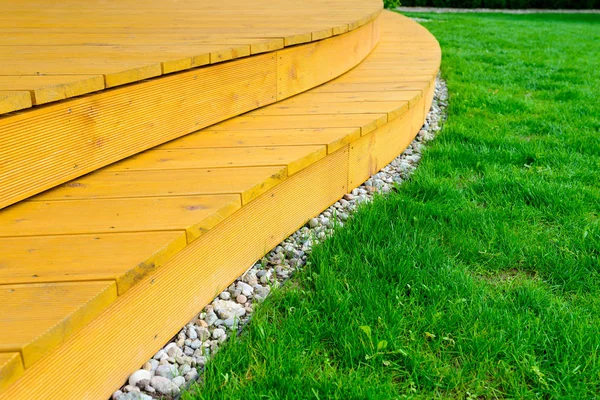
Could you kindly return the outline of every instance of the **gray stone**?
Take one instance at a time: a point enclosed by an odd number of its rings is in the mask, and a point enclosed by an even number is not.
[[[236,297],[236,301],[240,304],[244,304],[248,301],[246,296],[242,294],[240,294],[240,295]]]
[[[142,389],[149,385],[150,380],[148,379],[143,379],[139,381],[138,381],[136,385],[138,388]]]
[[[191,381],[195,380],[198,376],[198,373],[196,369],[193,369],[189,371],[185,376],[186,381]]]
[[[252,295],[254,291],[253,287],[248,284],[244,282],[238,282],[238,289],[240,289],[242,294],[247,297]]]
[[[160,350],[154,355],[153,359],[158,360],[160,360],[164,357],[162,356],[166,356],[166,352],[164,350]]]
[[[185,346],[183,351],[184,355],[189,356],[193,355],[194,351],[195,350],[188,346]]]
[[[311,218],[308,223],[308,224],[310,228],[316,228],[314,227],[318,226],[318,220],[315,218]]]
[[[210,334],[209,330],[205,327],[196,327],[196,329],[198,336],[199,340],[203,341],[207,340],[210,336]]]
[[[231,294],[229,292],[225,291],[221,293],[219,297],[223,300],[229,300],[231,298]]]
[[[223,329],[217,328],[212,333],[212,337],[215,339],[217,339],[225,335],[225,331]]]
[[[205,319],[208,325],[211,326],[218,320],[218,316],[213,312],[215,311],[210,311],[212,312],[207,312],[206,318]]]
[[[126,385],[123,389],[124,392],[127,393],[134,392],[138,392],[141,390],[137,387],[132,385]]]
[[[171,365],[161,365],[156,369],[155,374],[156,376],[165,378],[170,379],[175,375],[175,367]],[[155,387],[157,390],[159,389]]]
[[[185,384],[185,378],[182,376],[178,376],[174,378],[173,377],[172,381],[178,388]]]
[[[159,393],[164,395],[171,394],[179,394],[179,388],[170,380],[164,377],[160,376],[156,376],[151,379],[150,385]]]
[[[189,344],[190,348],[195,350],[201,347],[202,341],[198,339],[196,339]]]
[[[187,364],[183,364],[179,369],[179,374],[182,376],[187,374],[193,368],[189,365]]]
[[[146,394],[138,392],[131,392],[127,393],[122,393],[118,396],[116,397],[112,397],[116,400],[153,400],[152,397]]]
[[[129,385],[136,386],[137,386],[138,382],[142,380],[150,380],[151,378],[151,374],[148,370],[144,369],[140,369],[131,374],[128,380]]]
[[[144,388],[144,392],[145,391],[149,393],[154,393],[157,391],[149,384]]]
[[[196,360],[197,365],[202,366],[204,366],[206,363],[206,356],[198,356],[195,358]]]
[[[186,332],[187,337],[192,340],[197,339],[197,334],[195,329],[193,328],[195,327],[189,326]]]

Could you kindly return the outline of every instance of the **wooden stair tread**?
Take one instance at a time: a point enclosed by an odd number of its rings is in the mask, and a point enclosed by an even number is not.
[[[29,367],[47,352],[61,343],[71,334],[90,321],[103,309],[117,298],[116,285],[114,281],[94,281],[90,282],[60,283],[9,285],[0,285],[0,300],[3,306],[2,316],[0,318],[0,352],[13,352],[18,351],[22,355],[25,368]]]
[[[2,267],[0,271],[0,281],[2,285],[11,284],[94,281],[116,281],[119,295],[125,292],[145,275],[162,265],[167,260],[186,246],[187,242],[185,233],[178,231],[153,232],[44,236],[16,237],[0,238],[0,248],[2,248]]]
[[[178,2],[166,2],[158,9],[148,9],[148,3],[142,0],[128,0],[123,7],[115,8],[100,1],[92,1],[57,5],[47,1],[25,0],[16,5],[4,4],[0,16],[3,33],[0,43],[0,75],[7,76],[48,75],[52,76],[64,97],[56,96],[32,80],[22,80],[17,84],[18,90],[31,91],[32,101],[24,107],[0,95],[0,113],[12,111],[108,88],[194,67],[233,59],[264,51],[266,46],[251,48],[258,40],[269,41],[276,38],[282,47],[319,40],[356,29],[372,20],[382,10],[377,1],[359,2],[347,7],[347,2],[333,2],[306,1],[294,8],[282,7],[272,8],[270,0],[260,0],[250,3],[234,0],[221,8],[214,7],[205,0]],[[99,74],[103,77],[101,85],[90,85],[81,80],[66,78],[61,80],[61,75],[77,75]],[[226,43],[229,38],[235,42]]]

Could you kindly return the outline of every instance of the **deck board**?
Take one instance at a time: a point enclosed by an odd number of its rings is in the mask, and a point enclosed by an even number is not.
[[[22,355],[25,368],[29,367],[49,351],[64,341],[67,337],[90,321],[103,309],[117,298],[116,284],[112,281],[100,281],[96,282],[58,283],[11,285],[0,285],[0,303],[4,306],[0,318],[0,352],[18,351]]]
[[[433,83],[441,58],[436,40],[423,28],[400,15],[384,12],[373,25],[371,15],[354,22],[371,31],[370,40],[377,40],[373,26],[381,26],[381,41],[365,61],[348,72],[316,88],[213,125],[155,147],[0,210],[0,291],[17,287],[30,290],[57,286],[75,288],[85,284],[96,285],[94,291],[80,290],[92,297],[111,292],[98,309],[84,301],[65,300],[78,310],[90,309],[94,320],[75,319],[81,323],[61,336],[49,334],[47,341],[56,348],[49,352],[24,342],[0,348],[0,355],[17,351],[25,356],[25,370],[18,370],[19,359],[11,358],[14,374],[0,380],[0,399],[55,398],[67,399],[105,398],[213,297],[265,253],[308,220],[386,164],[408,145],[422,124],[433,97]],[[198,103],[182,101],[169,111],[178,118],[177,107],[189,107],[190,112],[203,106],[219,112],[209,101]],[[54,322],[40,319],[38,331],[46,324],[69,324],[72,318],[59,316],[63,308],[57,307]],[[178,129],[178,121],[167,113],[156,116],[166,129]],[[13,334],[23,322],[0,321],[0,330]],[[274,79],[257,82],[255,88],[271,87],[271,95],[277,96],[276,73]],[[157,79],[172,80],[172,90],[189,71]],[[252,59],[252,57],[217,65],[224,66]],[[127,88],[117,88],[99,94],[104,96]],[[132,129],[144,129],[131,117]],[[37,295],[23,295],[24,305]],[[67,0],[61,7],[73,7],[73,0]],[[109,9],[116,11],[124,6],[111,4]],[[152,110],[152,103],[143,103],[146,110]],[[161,314],[152,306],[160,304]],[[293,61],[284,70],[288,75]],[[33,362],[44,355],[44,362]]]
[[[174,170],[194,168],[219,168],[265,166],[287,166],[287,174],[292,175],[326,155],[326,146],[298,146],[286,147],[254,147],[202,149],[150,150],[108,167],[105,171],[161,170],[159,169]]]
[[[119,296],[150,271],[161,266],[168,259],[183,249],[187,245],[186,234],[181,231],[168,231],[166,232],[148,232],[132,233],[15,237],[0,238],[0,247],[2,251],[0,278],[0,285],[13,284],[90,281],[116,281]]]
[[[24,370],[23,364],[21,356],[19,352],[9,352],[7,353],[0,353],[0,392],[10,385],[13,382],[21,375],[23,374]]]
[[[99,171],[85,176],[30,199],[34,201],[110,198],[156,197],[163,196],[183,196],[217,194],[241,194],[242,205],[246,204],[280,182],[287,178],[287,168],[283,166],[255,166],[250,167],[202,168],[178,169],[176,173],[170,169],[153,169],[112,172],[108,170]]]
[[[186,231],[189,243],[241,207],[241,200],[238,194],[232,195],[215,195],[193,196],[127,198],[121,199],[97,199],[50,201],[27,201],[19,203],[3,211],[0,215],[0,237],[80,234],[170,230],[175,231]]]

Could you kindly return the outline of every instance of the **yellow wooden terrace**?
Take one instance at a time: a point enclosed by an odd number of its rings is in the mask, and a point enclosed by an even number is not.
[[[76,1],[24,0],[0,5],[0,177],[0,399],[105,399],[225,287],[264,254],[307,221],[391,161],[416,135],[430,106],[441,54],[437,41],[424,28],[403,16],[382,10],[378,0],[230,1],[223,4],[201,0],[107,0]]]

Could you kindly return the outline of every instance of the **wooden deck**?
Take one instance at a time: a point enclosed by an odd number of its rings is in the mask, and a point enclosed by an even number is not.
[[[272,47],[214,67],[210,65],[0,117],[0,156],[10,161],[29,152],[42,160],[45,142],[79,146],[76,127],[69,134],[70,115],[56,110],[103,105],[101,115],[120,116],[128,111],[117,103],[134,90],[142,101],[127,123],[114,120],[103,123],[103,134],[113,136],[101,145],[104,157],[91,157],[66,151],[43,170],[14,168],[9,182],[14,188],[3,193],[6,207],[0,211],[0,297],[4,305],[0,320],[0,399],[59,399],[107,398],[114,390],[218,293],[270,249],[310,219],[390,161],[405,148],[419,130],[433,97],[433,84],[441,61],[438,43],[422,26],[389,11],[379,14],[380,4],[368,1],[310,1],[284,13],[277,1],[254,3],[241,18],[227,19],[234,9],[202,9],[200,1],[177,2],[171,14],[156,5],[139,0],[116,3],[103,10],[95,34],[117,22],[106,15],[128,19],[130,28],[143,30],[166,14],[158,40],[148,33],[143,38],[178,44],[187,40],[168,24],[191,28],[195,9],[212,15],[200,32],[218,31],[219,23],[235,32],[244,27],[244,37],[265,40],[277,36],[284,48]],[[78,35],[70,37],[50,20],[45,22],[36,10],[43,1],[26,1],[17,18],[6,25],[38,25],[31,33],[47,32],[49,41],[63,40],[65,46],[81,46]],[[271,96],[263,102],[252,96],[247,106],[222,110],[221,104],[192,98],[207,81],[216,97],[221,87],[229,98],[254,93]],[[241,84],[244,62],[269,70]],[[87,162],[87,166],[73,175],[62,173],[61,164]],[[50,14],[66,15],[75,10],[75,2],[64,2]],[[84,8],[81,20],[71,22],[76,29],[87,30],[84,20],[96,21]],[[264,17],[294,18],[292,24],[267,24]],[[33,130],[41,135],[26,147],[12,137],[30,137]],[[153,137],[144,130],[145,123],[160,129]],[[132,16],[131,9],[147,8],[150,12]],[[167,97],[170,108],[163,113],[161,103]],[[107,35],[106,44],[122,37]],[[98,118],[91,128],[98,133]],[[145,121],[146,116],[156,119],[154,124]],[[131,147],[119,153],[125,143]]]

